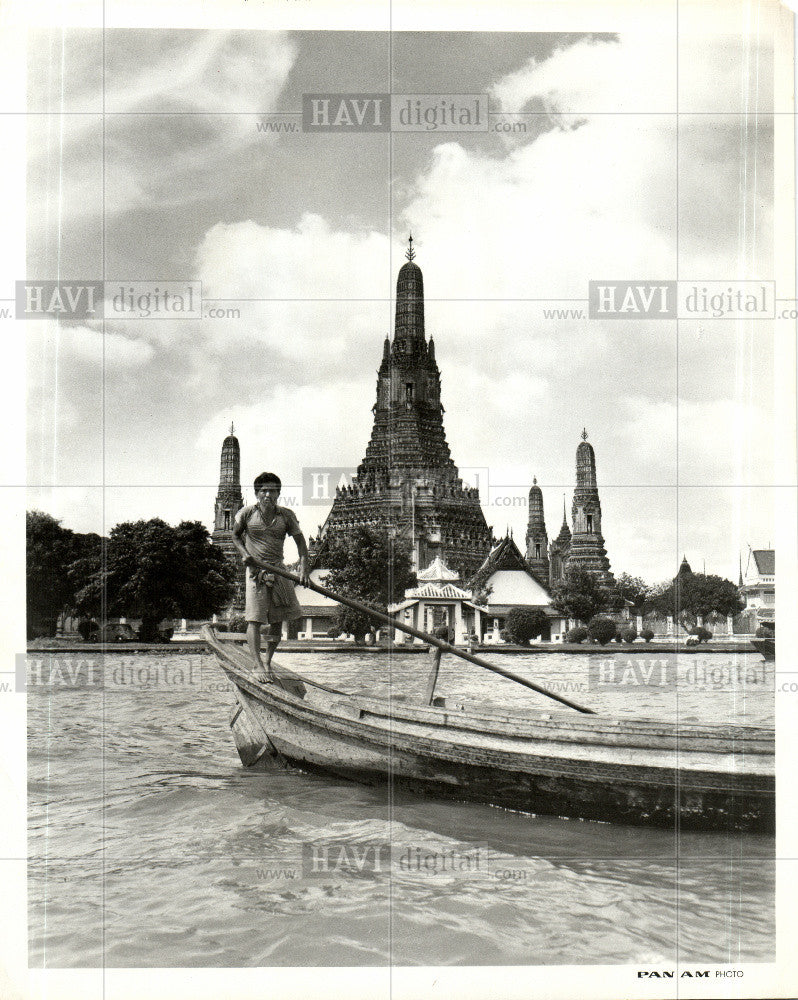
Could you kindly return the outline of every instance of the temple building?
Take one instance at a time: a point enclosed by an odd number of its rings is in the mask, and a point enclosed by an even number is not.
[[[548,586],[550,574],[549,570],[548,537],[545,524],[542,492],[534,477],[533,485],[530,489],[528,501],[528,524],[526,536],[526,562],[535,579],[544,586]]]
[[[465,644],[471,641],[490,644],[502,643],[508,615],[516,608],[543,610],[548,620],[541,637],[542,641],[562,640],[567,628],[566,619],[552,608],[548,590],[538,582],[509,533],[496,544],[472,578],[464,584],[458,585],[458,576],[437,557],[427,569],[418,573],[418,586],[405,591],[404,600],[388,607],[389,614],[398,620],[428,632],[442,625],[449,628],[451,637],[456,643]],[[397,630],[395,641],[409,641]]]
[[[496,541],[482,511],[478,489],[464,485],[449,449],[444,428],[441,381],[432,337],[426,338],[423,275],[416,261],[411,235],[405,261],[398,273],[393,338],[385,337],[377,378],[371,436],[351,484],[337,487],[331,509],[317,536],[308,540],[315,579],[330,566],[324,556],[331,542],[360,528],[383,530],[409,546],[419,584],[395,612],[418,621],[439,623],[445,613],[447,623],[457,631],[499,634],[510,607],[546,607],[549,615],[551,590],[571,567],[581,567],[598,577],[606,588],[615,585],[603,539],[595,454],[584,430],[576,452],[576,480],[569,526],[564,497],[562,527],[551,542],[545,524],[543,495],[536,477],[529,491],[528,521],[523,554],[510,537]],[[243,505],[240,477],[240,447],[232,427],[222,446],[219,485],[214,508],[212,540],[237,560],[232,534],[234,518]],[[320,602],[308,591],[301,602],[306,614],[300,630],[308,637],[326,633],[334,610],[334,602]],[[552,619],[552,636],[556,639],[566,626]],[[234,606],[244,602],[240,592]]]
[[[397,278],[394,340],[385,339],[377,381],[373,429],[363,459],[350,485],[338,489],[329,514],[312,548],[315,565],[324,565],[325,544],[334,537],[360,527],[383,529],[406,541],[412,552],[414,567],[419,572],[439,557],[464,580],[474,573],[490,550],[493,537],[480,505],[478,489],[463,485],[445,437],[440,376],[432,337],[427,340],[425,331],[423,276],[415,258],[411,235],[404,263]]]
[[[480,616],[483,609],[473,603],[471,591],[457,586],[458,574],[447,567],[438,555],[426,569],[418,573],[418,585],[405,591],[404,600],[388,607],[389,614],[409,625],[430,633],[441,627],[448,627],[450,636],[456,642],[465,642],[471,633],[482,635]],[[402,633],[397,631],[395,637],[397,641],[409,641]]]
[[[552,542],[549,548],[549,582],[552,587],[561,580],[565,572],[571,539],[571,532],[567,522],[565,496],[563,496],[563,518],[561,527],[557,536]]]
[[[214,527],[211,535],[213,542],[223,550],[229,559],[240,568],[237,590],[233,601],[233,608],[244,608],[244,570],[232,540],[232,529],[236,514],[244,506],[240,475],[240,446],[231,423],[230,433],[224,440],[221,451],[220,472],[219,485],[214,507]]]
[[[234,426],[231,425],[230,433],[224,440],[221,453],[219,485],[214,508],[214,526],[211,538],[230,556],[236,556],[236,550],[232,540],[232,528],[236,514],[244,506],[240,476],[240,448],[238,439],[234,434]]]
[[[775,629],[775,550],[769,549],[749,550],[745,572],[740,568],[739,591],[746,604],[745,611],[755,611],[758,625],[766,625]]]
[[[563,525],[557,538],[549,549],[550,585],[556,584],[569,569],[576,567],[583,568],[599,579],[605,586],[612,587],[614,582],[601,530],[601,508],[597,484],[595,454],[592,446],[587,440],[587,431],[583,430],[582,439],[576,451],[576,484],[572,505],[572,530],[568,528],[564,510]]]

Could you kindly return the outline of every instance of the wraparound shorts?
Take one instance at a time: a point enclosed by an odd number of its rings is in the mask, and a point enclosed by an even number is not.
[[[246,576],[245,607],[245,618],[247,622],[257,622],[263,624],[270,624],[299,619],[302,615],[301,608],[296,598],[294,586],[290,581],[278,576],[273,585],[257,584],[251,567],[247,567]]]

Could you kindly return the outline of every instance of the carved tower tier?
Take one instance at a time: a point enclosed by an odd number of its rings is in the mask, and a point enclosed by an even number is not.
[[[576,451],[576,485],[572,506],[572,522],[573,528],[567,562],[567,568],[578,566],[591,572],[607,586],[614,586],[614,581],[606,551],[601,529],[601,509],[597,485],[595,453],[587,438],[587,432],[583,430],[582,439]]]
[[[239,564],[238,553],[232,541],[232,528],[236,514],[244,506],[240,478],[240,449],[238,440],[234,434],[234,428],[231,424],[230,434],[224,439],[221,452],[220,473],[219,485],[214,508],[214,527],[212,533],[212,541],[221,548],[229,558]]]
[[[554,586],[563,578],[567,564],[567,560],[572,536],[567,520],[565,501],[565,496],[563,496],[563,518],[561,527],[558,535],[551,543],[549,549],[549,581],[550,587]]]
[[[335,536],[361,526],[385,529],[410,544],[417,571],[439,557],[465,579],[478,569],[491,547],[493,537],[480,506],[478,490],[464,485],[451,456],[444,431],[440,373],[436,362],[434,341],[425,336],[423,275],[416,262],[411,235],[405,262],[397,278],[394,340],[385,339],[381,363],[378,370],[373,429],[364,457],[350,486],[338,489],[330,512],[315,542],[316,565],[323,565],[325,545]]]
[[[549,577],[548,538],[545,524],[542,492],[535,477],[529,492],[528,523],[526,535],[526,561],[531,572],[542,586],[549,587]]]

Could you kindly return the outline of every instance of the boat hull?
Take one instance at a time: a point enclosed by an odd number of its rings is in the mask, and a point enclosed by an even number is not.
[[[614,720],[550,713],[528,718],[470,714],[458,707],[429,708],[347,695],[290,675],[277,684],[254,682],[240,653],[226,652],[219,662],[234,685],[237,703],[232,729],[243,764],[256,767],[275,761],[371,784],[390,783],[393,787],[450,798],[488,803],[524,812],[599,821],[686,829],[773,832],[775,820],[772,734],[752,727],[693,727],[688,731],[651,720]]]
[[[237,692],[247,718],[257,731],[268,733],[270,746],[256,745],[257,765],[276,759],[305,770],[332,775],[371,785],[387,784],[414,793],[490,804],[528,813],[625,824],[701,830],[735,830],[771,833],[774,828],[774,803],[772,789],[763,790],[761,780],[720,781],[711,773],[692,774],[689,781],[681,782],[679,772],[653,768],[621,768],[610,765],[588,767],[541,754],[523,769],[472,760],[445,759],[397,745],[366,743],[360,735],[332,732],[324,726],[291,718],[241,691]]]

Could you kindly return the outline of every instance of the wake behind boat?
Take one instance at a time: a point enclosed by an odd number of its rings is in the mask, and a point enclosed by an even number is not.
[[[687,725],[643,719],[615,719],[556,711],[504,714],[433,698],[438,658],[431,673],[427,705],[348,694],[279,669],[276,680],[261,682],[254,678],[254,662],[242,646],[243,637],[222,636],[206,625],[203,635],[235,689],[236,703],[230,722],[243,765],[253,768],[275,758],[294,765],[368,783],[390,782],[396,787],[452,798],[489,803],[525,812],[574,818],[687,829],[774,832],[775,823],[774,732],[757,726]]]

